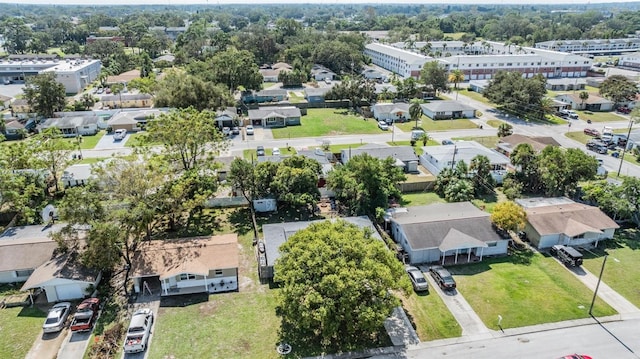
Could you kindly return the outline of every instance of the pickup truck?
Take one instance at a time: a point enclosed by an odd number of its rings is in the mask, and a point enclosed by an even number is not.
[[[98,315],[99,310],[99,306],[100,300],[97,298],[88,298],[81,302],[78,306],[74,315],[70,328],[72,332],[88,331],[92,329],[94,323]]]
[[[145,351],[151,334],[151,328],[153,321],[153,311],[148,308],[138,309],[133,315],[126,335],[124,346],[124,353],[136,353]]]

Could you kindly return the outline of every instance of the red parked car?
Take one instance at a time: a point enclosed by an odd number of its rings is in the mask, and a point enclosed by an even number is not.
[[[74,315],[73,320],[70,327],[71,331],[88,331],[92,329],[94,323],[97,318],[99,310],[99,306],[100,300],[97,298],[88,298],[81,302],[78,306]]]
[[[597,130],[590,128],[585,128],[584,130],[584,134],[594,137],[599,137],[600,135],[600,134]]]

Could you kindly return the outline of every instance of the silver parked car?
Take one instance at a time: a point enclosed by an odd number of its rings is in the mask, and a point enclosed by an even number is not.
[[[417,268],[412,266],[406,266],[405,269],[411,280],[413,287],[416,292],[423,291],[428,291],[428,282],[421,271]]]
[[[53,333],[61,331],[65,327],[70,311],[71,303],[67,302],[62,302],[54,305],[48,312],[47,317],[43,326],[43,333]]]

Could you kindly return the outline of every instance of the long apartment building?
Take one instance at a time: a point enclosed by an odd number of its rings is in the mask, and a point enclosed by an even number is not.
[[[633,53],[625,54],[620,56],[618,64],[618,66],[634,68],[635,69],[640,69],[640,52],[635,52]]]
[[[101,62],[98,60],[74,59],[59,60],[45,57],[29,56],[21,57],[18,55],[13,55],[8,59],[0,60],[0,79],[3,83],[12,82],[23,83],[27,77],[47,72],[54,72],[56,76],[56,80],[65,86],[66,93],[76,93],[80,92],[92,82],[98,78],[101,70]]]
[[[491,79],[498,71],[514,71],[522,73],[527,78],[540,74],[547,78],[585,77],[592,64],[592,60],[579,55],[512,45],[506,45],[495,42],[477,42],[465,45],[457,41],[451,43],[450,46],[442,44],[445,42],[431,43],[431,51],[435,48],[441,52],[443,48],[450,54],[456,55],[434,58],[421,55],[424,60],[421,65],[428,61],[437,61],[441,63],[450,71],[458,69],[464,73],[466,80],[474,80]],[[405,54],[408,50],[396,48],[407,46],[403,43],[397,43],[392,46],[383,45],[376,47],[379,51],[391,48],[386,55],[397,57]],[[373,63],[386,69],[407,77],[391,68],[385,66],[390,62],[380,61],[376,62],[372,57]],[[379,54],[378,58],[387,59]],[[414,51],[421,48],[414,46]],[[421,43],[415,44],[425,46]]]
[[[422,68],[426,62],[433,61],[433,58],[395,47],[378,43],[370,43],[365,46],[364,54],[370,57],[373,63],[385,69],[393,72],[404,78],[413,77],[418,79]]]
[[[620,38],[618,39],[600,39],[566,40],[555,40],[535,43],[535,47],[541,49],[580,54],[588,54],[595,55],[599,54],[603,55],[620,54],[627,52],[634,52],[640,50],[640,38]]]

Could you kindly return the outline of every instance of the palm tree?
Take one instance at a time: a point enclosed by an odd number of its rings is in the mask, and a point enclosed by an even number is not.
[[[508,123],[501,123],[498,128],[498,131],[497,136],[500,137],[505,137],[510,136],[513,132],[513,126]]]
[[[465,80],[465,76],[463,72],[459,69],[455,69],[449,73],[448,80],[449,82],[454,83],[454,88],[457,89],[457,85],[459,82],[463,82]]]
[[[590,94],[586,91],[582,91],[581,93],[580,91],[579,98],[580,98],[582,102],[581,104],[584,109],[584,104],[587,99],[588,101],[589,95]]]
[[[420,52],[422,55],[426,55],[430,53],[432,48],[432,44],[430,42],[426,42],[426,44],[420,48]]]
[[[411,100],[411,105],[409,108],[409,112],[411,119],[415,121],[415,127],[417,130],[418,126],[418,120],[422,117],[423,113],[420,100],[416,98],[415,98]]]

